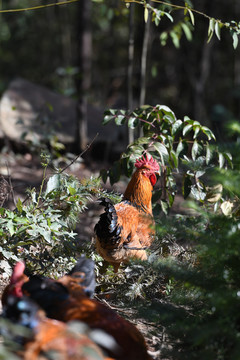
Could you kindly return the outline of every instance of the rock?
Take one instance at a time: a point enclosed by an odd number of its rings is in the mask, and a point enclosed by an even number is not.
[[[24,144],[27,139],[35,143],[39,143],[43,140],[50,140],[51,136],[56,135],[59,141],[66,145],[74,144],[77,131],[77,103],[75,100],[53,92],[48,89],[21,78],[17,78],[11,82],[8,88],[4,93],[0,102],[0,137],[6,137],[15,142]],[[121,144],[124,133],[124,129],[117,128],[113,123],[106,126],[102,126],[103,114],[104,111],[88,104],[88,137],[90,142],[95,136],[97,132],[99,135],[94,143],[101,142]]]
[[[24,139],[29,140],[39,140],[44,138],[48,138],[55,131],[59,140],[65,144],[72,143],[76,132],[76,104],[72,99],[56,94],[41,86],[32,83],[26,80],[18,78],[11,82],[8,88],[3,95],[0,104],[0,120],[2,133],[10,139],[21,143]]]

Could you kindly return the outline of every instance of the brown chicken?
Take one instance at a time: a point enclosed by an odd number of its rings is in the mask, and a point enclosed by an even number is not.
[[[74,320],[79,320],[86,324],[93,330],[101,329],[107,334],[107,339],[101,344],[99,344],[109,357],[119,360],[150,360],[151,358],[147,351],[147,347],[144,338],[137,328],[126,320],[121,317],[109,307],[95,300],[89,298],[88,293],[88,282],[85,278],[83,273],[78,267],[76,272],[72,270],[71,275],[67,275],[56,281],[49,279],[36,276],[32,276],[25,278],[26,282],[18,281],[24,277],[22,266],[22,275],[17,267],[18,276],[13,272],[12,278],[15,282],[14,297],[22,293],[27,296],[35,302],[45,311],[47,317],[64,322],[68,322]],[[13,280],[10,289],[12,295],[14,286]],[[5,301],[9,298],[5,291]]]
[[[153,187],[157,181],[155,173],[159,173],[159,165],[152,157],[150,158],[146,155],[136,161],[135,165],[136,169],[125,191],[123,199],[124,200],[114,206],[109,199],[102,199],[101,205],[105,206],[105,211],[100,217],[99,222],[95,225],[96,241],[96,248],[98,252],[109,264],[113,265],[115,273],[117,272],[121,263],[129,260],[129,258],[134,257],[143,260],[147,260],[147,255],[145,249],[151,245],[155,234],[154,227],[154,223],[152,213],[152,193]]]
[[[53,358],[60,360],[111,360],[104,356],[102,351],[96,343],[90,338],[91,332],[85,324],[77,323],[69,325],[59,321],[47,318],[44,313],[37,304],[27,297],[16,298],[10,295],[6,300],[3,310],[3,317],[7,319],[13,324],[23,326],[17,330],[15,336],[8,331],[7,324],[5,324],[4,338],[9,342],[9,338],[18,345],[17,355],[24,360],[41,360]]]

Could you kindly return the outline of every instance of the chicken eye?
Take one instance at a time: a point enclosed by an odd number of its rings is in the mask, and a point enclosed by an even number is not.
[[[149,178],[150,181],[153,187],[156,183],[157,181],[156,175],[155,174],[151,174]]]

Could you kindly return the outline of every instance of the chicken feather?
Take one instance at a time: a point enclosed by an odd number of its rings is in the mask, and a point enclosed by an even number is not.
[[[94,229],[96,236],[96,247],[97,251],[109,264],[113,265],[115,273],[117,272],[121,263],[129,260],[129,258],[134,257],[143,260],[147,259],[146,249],[150,246],[154,238],[154,221],[152,213],[152,191],[156,181],[156,177],[155,173],[159,172],[159,165],[152,157],[148,158],[146,154],[146,158],[142,157],[136,161],[135,165],[137,169],[134,173],[124,193],[123,199],[120,203],[113,205],[110,200],[105,198],[101,200],[100,204],[104,206],[105,212],[99,216],[100,218]]]
[[[45,313],[47,317],[65,323],[72,321],[80,321],[86,324],[92,330],[100,330],[107,334],[113,341],[116,346],[110,348],[109,341],[104,344],[99,344],[109,357],[119,360],[148,360],[152,359],[147,350],[145,339],[135,326],[120,316],[112,309],[96,300],[89,298],[89,294],[87,284],[89,284],[86,274],[87,272],[92,280],[94,267],[87,265],[92,263],[91,259],[86,259],[87,263],[82,262],[87,267],[86,272],[82,271],[84,267],[76,266],[74,271],[72,271],[58,280],[54,280],[37,276],[37,275],[27,277],[23,274],[24,268],[21,264],[21,268],[22,274],[19,270],[16,277],[14,270],[19,268],[18,264],[15,266],[11,280],[11,287],[7,288],[15,298],[26,296],[35,302]],[[5,305],[9,298],[9,293],[5,292]],[[43,340],[39,334],[38,339]],[[21,282],[24,277],[25,283]]]

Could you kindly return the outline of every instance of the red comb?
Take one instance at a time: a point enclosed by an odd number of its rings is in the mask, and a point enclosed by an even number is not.
[[[15,284],[21,277],[23,274],[25,269],[25,265],[24,262],[19,261],[19,263],[18,261],[14,267],[13,272],[11,278],[11,284]]]
[[[147,153],[145,158],[144,159],[144,155],[135,162],[135,167],[137,168],[141,168],[146,165],[151,167],[153,171],[159,171],[159,165],[155,159],[153,159],[153,157],[148,158]]]

